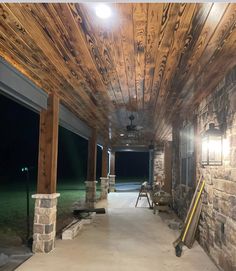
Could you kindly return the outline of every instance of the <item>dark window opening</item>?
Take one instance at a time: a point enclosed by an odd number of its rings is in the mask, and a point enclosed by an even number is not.
[[[125,179],[126,181],[131,180],[142,180],[140,181],[148,180],[149,168],[149,153],[147,152],[116,152],[115,165],[115,169],[116,177],[119,179]]]
[[[194,182],[194,130],[193,125],[188,124],[180,132],[180,169],[181,184],[183,184],[189,186],[193,186]]]

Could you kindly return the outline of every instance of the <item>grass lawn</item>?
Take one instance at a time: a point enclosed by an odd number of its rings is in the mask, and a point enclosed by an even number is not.
[[[26,195],[25,186],[19,183],[18,184],[12,183],[12,186],[0,185],[0,239],[4,238],[8,236],[17,236],[24,240],[26,236]],[[72,209],[72,204],[76,201],[83,201],[85,198],[85,186],[84,182],[80,181],[76,182],[75,180],[64,180],[63,182],[59,180],[57,187],[57,192],[60,193],[60,197],[58,199],[58,207],[57,211],[58,221],[58,229],[61,229],[60,221],[63,222],[67,217],[71,217]],[[31,198],[31,195],[36,194],[36,187],[31,185],[30,190],[30,198],[29,202],[30,208],[30,219],[31,233],[32,231],[32,225],[34,213],[34,199]]]
[[[7,185],[0,185],[0,241],[5,239],[10,242],[9,238],[13,238],[15,237],[21,240],[25,240],[26,234],[26,199],[25,184],[20,182],[16,183],[11,182],[11,186]],[[85,201],[85,185],[83,180],[69,180],[59,180],[57,186],[57,192],[60,193],[60,197],[58,198],[57,215],[57,230],[59,231],[65,226],[69,223],[72,218],[72,206],[74,202],[79,201]],[[36,193],[36,181],[34,185],[30,185],[30,218],[31,234],[32,232],[32,227],[34,212],[34,199],[31,198],[31,194],[32,195]],[[120,178],[116,181],[122,183],[126,182],[143,181],[143,179],[137,178]],[[100,194],[100,182],[98,182],[97,187],[97,198]]]

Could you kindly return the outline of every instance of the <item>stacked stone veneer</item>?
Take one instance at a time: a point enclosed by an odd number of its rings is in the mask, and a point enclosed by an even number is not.
[[[158,179],[164,179],[164,147],[160,146],[156,146],[154,147],[153,160],[153,169],[154,181],[156,181]]]
[[[203,197],[203,208],[200,220],[200,243],[222,270],[229,271],[236,270],[236,66],[224,79],[217,87],[215,91],[205,99],[201,103],[196,113],[198,118],[198,135],[202,134],[209,126],[209,123],[213,122],[220,127],[224,134],[223,145],[223,165],[215,167],[211,166],[201,167],[200,161],[200,150],[198,153],[198,164],[197,166],[198,174],[203,174],[206,181],[205,189]]]
[[[173,208],[178,215],[182,220],[184,220],[187,214],[192,198],[194,191],[195,190],[191,187],[181,184],[180,184],[175,187],[172,192],[173,204]]]
[[[199,242],[205,250],[220,268],[221,270],[228,271],[236,270],[236,66],[222,81],[211,94],[202,101],[194,113],[195,120],[197,120],[197,129],[195,134],[196,146],[196,167],[197,179],[202,173],[206,183],[202,198],[203,205],[198,229],[199,235]],[[224,142],[223,147],[224,151],[223,166],[201,166],[201,136],[209,127],[212,122],[219,126],[224,135]],[[174,206],[180,217],[184,218],[193,193],[192,189],[182,185],[180,181],[179,144],[179,127],[175,127],[173,131],[173,154],[172,161]],[[185,121],[190,119],[190,115]],[[180,126],[184,124],[184,121]]]
[[[109,192],[115,192],[115,181],[116,175],[109,175]]]
[[[86,186],[86,200],[85,200],[87,208],[94,208],[96,204],[96,187],[97,181],[87,181],[85,182]]]
[[[34,217],[33,236],[33,247],[32,249],[34,253],[47,253],[53,250],[55,246],[56,225],[57,203],[57,198],[61,195],[56,193],[54,194],[37,194],[32,196],[32,198],[35,198],[35,213]]]
[[[107,177],[102,177],[100,178],[101,180],[101,192],[100,199],[107,199],[108,192],[109,186],[109,178]]]

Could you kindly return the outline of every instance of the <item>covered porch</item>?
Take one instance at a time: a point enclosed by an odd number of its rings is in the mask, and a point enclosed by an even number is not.
[[[231,3],[130,3],[125,4],[77,3],[24,4],[0,3],[0,89],[1,93],[40,114],[37,191],[34,196],[35,202],[32,252],[36,254],[18,270],[71,269],[89,270],[110,268],[126,270],[131,266],[138,270],[148,270],[154,266],[163,270],[172,270],[172,264],[178,270],[216,270],[215,266],[211,263],[206,254],[223,270],[234,271],[236,267],[236,107],[236,5]],[[179,217],[184,220],[200,176],[206,181],[201,199],[202,207],[198,228],[200,248],[198,244],[182,258],[176,260],[171,243],[176,236],[164,223],[161,216],[155,215],[145,209],[127,208],[126,204],[135,194],[116,194],[116,170],[115,165],[116,151],[149,152],[149,185],[158,181],[166,192],[172,195],[173,201],[172,208]],[[97,145],[102,146],[102,173],[99,181],[101,186],[100,200],[106,200],[110,191],[107,215],[97,217],[94,224],[74,240],[70,242],[55,241],[57,216],[57,203],[60,199],[57,186],[58,130],[59,125],[89,140],[88,153],[85,202],[88,209],[97,205],[96,178]]]
[[[49,254],[37,254],[31,258],[17,269],[19,271],[40,271],[46,269],[52,271],[68,270],[105,271],[127,271],[133,269],[138,271],[155,270],[190,270],[214,271],[218,270],[214,264],[208,257],[197,242],[191,250],[186,249],[182,258],[176,258],[172,243],[178,236],[179,232],[168,228],[168,220],[174,217],[164,213],[161,215],[153,215],[152,211],[148,209],[147,201],[142,200],[139,208],[134,208],[138,194],[134,192],[132,193],[110,193],[107,202],[100,202],[97,207],[106,207],[108,213],[104,215],[97,215],[92,224],[83,229],[75,239],[71,240],[56,240],[56,249]]]

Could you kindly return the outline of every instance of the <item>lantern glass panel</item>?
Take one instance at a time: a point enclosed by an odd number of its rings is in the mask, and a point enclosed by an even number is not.
[[[203,165],[207,165],[208,163],[208,136],[203,138],[202,139],[202,163]]]
[[[209,165],[221,165],[222,163],[222,136],[216,135],[209,135],[208,142],[209,161]]]

